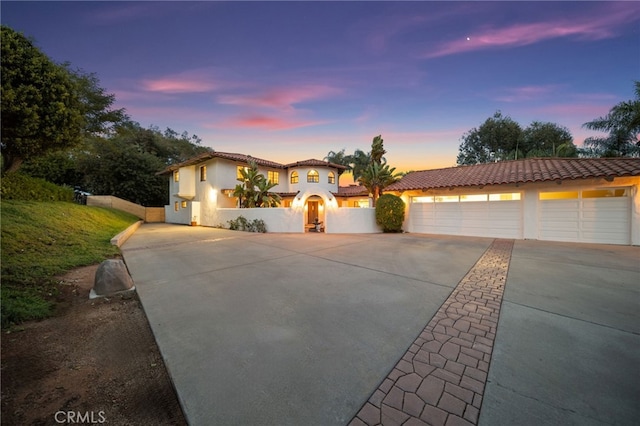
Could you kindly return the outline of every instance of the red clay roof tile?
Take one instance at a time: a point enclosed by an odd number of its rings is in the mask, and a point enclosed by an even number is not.
[[[387,187],[384,191],[400,191],[422,189],[432,189],[537,182],[582,179],[601,177],[612,177],[635,176],[640,175],[640,158],[531,158],[526,159],[475,165],[410,172],[399,181]]]

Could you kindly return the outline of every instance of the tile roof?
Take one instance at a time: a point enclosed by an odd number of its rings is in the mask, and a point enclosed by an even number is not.
[[[368,196],[369,192],[364,186],[353,184],[355,185],[344,186],[340,186],[337,192],[332,192],[332,194],[339,197],[362,196]]]
[[[532,158],[484,164],[410,172],[399,181],[387,187],[384,191],[396,191],[494,185],[582,179],[604,177],[640,176],[640,158]]]
[[[157,174],[161,175],[169,174],[181,167],[197,164],[213,158],[220,158],[249,164],[249,161],[254,161],[257,165],[279,169],[285,169],[300,166],[310,166],[315,167],[322,166],[336,168],[341,174],[347,167],[337,164],[314,159],[305,160],[285,165],[283,164],[243,154],[222,152],[211,150],[182,162],[171,165],[166,168]]]
[[[342,171],[348,168],[345,166],[320,160],[314,159],[310,159],[291,163],[286,165],[285,167],[288,168],[303,166],[307,166],[316,167],[318,166],[331,167],[338,169]]]

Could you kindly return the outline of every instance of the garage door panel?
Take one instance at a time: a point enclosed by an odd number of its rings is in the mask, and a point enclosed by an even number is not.
[[[460,202],[411,203],[410,214],[411,221],[410,232],[421,232],[438,234],[509,238],[522,238],[522,201],[468,201]],[[433,213],[432,217],[421,213],[427,210]]]
[[[614,197],[607,197],[581,198],[574,200],[553,199],[540,201],[539,220],[539,239],[546,240],[596,243],[625,244],[630,244],[630,198],[626,196],[618,196]],[[582,190],[579,196],[599,191],[587,190]]]

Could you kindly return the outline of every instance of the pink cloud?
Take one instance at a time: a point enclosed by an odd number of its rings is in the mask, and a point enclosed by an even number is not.
[[[238,128],[261,129],[273,131],[278,130],[287,130],[304,127],[314,126],[327,123],[326,121],[312,120],[307,120],[292,118],[283,118],[258,114],[250,114],[248,115],[235,117],[219,123],[204,126],[210,128]]]
[[[144,79],[139,83],[142,89],[149,92],[173,94],[180,93],[206,93],[214,90],[221,86],[220,80],[217,76],[219,69],[203,68],[199,69],[189,70],[174,74],[153,78]],[[238,84],[225,81],[223,86],[236,85]]]
[[[605,10],[597,16],[583,16],[569,20],[561,19],[551,21],[519,24],[503,28],[488,29],[476,34],[470,34],[465,39],[444,43],[432,51],[424,54],[425,58],[432,58],[497,47],[516,47],[529,45],[554,38],[573,37],[585,40],[597,40],[614,37],[621,26],[634,22],[640,17],[640,8],[608,4]]]
[[[287,111],[293,111],[293,105],[309,101],[327,98],[341,93],[340,89],[326,85],[303,85],[305,86],[282,88],[274,88],[262,93],[242,95],[223,95],[218,97],[218,102],[222,104],[252,107],[271,108]]]

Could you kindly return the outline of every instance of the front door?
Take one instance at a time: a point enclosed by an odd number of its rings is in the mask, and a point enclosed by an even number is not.
[[[307,223],[309,224],[313,224],[318,218],[318,210],[319,202],[317,201],[308,201],[308,218]]]

